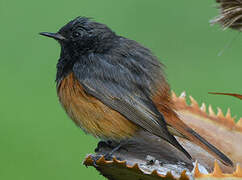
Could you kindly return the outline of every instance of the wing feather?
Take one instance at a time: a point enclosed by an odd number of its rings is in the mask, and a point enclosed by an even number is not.
[[[143,129],[151,133],[164,139],[181,151],[189,158],[192,158],[187,152],[168,131],[166,123],[163,116],[157,109],[150,98],[148,93],[141,88],[139,81],[139,77],[133,77],[133,73],[130,72],[128,68],[122,67],[122,71],[127,72],[117,74],[124,77],[116,77],[125,81],[125,79],[129,82],[116,81],[113,75],[115,70],[120,72],[120,69],[114,69],[118,66],[108,64],[102,71],[100,68],[104,68],[102,63],[99,64],[99,71],[95,72],[93,66],[85,67],[85,69],[79,67],[83,66],[83,62],[77,62],[73,68],[74,75],[87,93],[95,97],[111,108],[117,111],[131,121]],[[100,59],[96,59],[95,62],[100,62]],[[144,81],[148,81],[145,78]],[[107,59],[106,63],[109,61]],[[88,71],[88,73],[83,71]]]

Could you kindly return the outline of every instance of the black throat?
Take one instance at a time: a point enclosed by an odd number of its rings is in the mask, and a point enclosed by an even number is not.
[[[75,58],[74,53],[72,57],[70,52],[69,54],[63,46],[61,49],[61,51],[60,58],[59,58],[56,68],[57,68],[56,79],[57,84],[71,72],[74,64],[78,57],[76,56]]]
[[[103,39],[102,42],[98,41],[97,41],[91,45],[89,44],[84,45],[81,47],[77,47],[76,48],[74,44],[61,44],[61,52],[60,57],[57,64],[57,69],[56,80],[57,84],[71,72],[76,61],[84,61],[80,59],[87,59],[84,57],[87,57],[92,54],[106,54],[114,47],[118,45],[120,36],[115,36],[110,37],[107,39]]]

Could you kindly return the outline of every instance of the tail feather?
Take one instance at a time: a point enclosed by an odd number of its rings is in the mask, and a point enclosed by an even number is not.
[[[168,125],[168,129],[171,134],[184,138],[185,138],[197,145],[201,147],[205,150],[211,154],[223,163],[228,166],[233,166],[233,162],[223,153],[197,133],[190,128],[174,113],[173,115],[166,118]]]
[[[163,91],[159,91],[154,95],[153,100],[156,105],[157,108],[162,115],[163,115],[165,120],[167,124],[168,131],[173,135],[188,139],[190,141],[199,146],[208,152],[219,160],[226,165],[231,166],[233,166],[233,162],[224,154],[222,152],[212,145],[197,133],[190,128],[182,121],[174,110],[175,110],[173,102],[170,100],[168,96],[165,95],[169,94],[164,89],[163,87],[164,93]]]
[[[209,152],[214,155],[218,158],[226,165],[233,166],[233,162],[223,153],[214,146],[211,144],[197,133],[191,129],[189,127],[188,132],[189,132],[197,139],[202,143],[201,146],[202,147]]]

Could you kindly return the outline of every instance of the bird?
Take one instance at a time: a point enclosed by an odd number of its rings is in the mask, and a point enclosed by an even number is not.
[[[170,87],[166,79],[164,72],[164,66],[150,50],[137,42],[119,35],[106,25],[95,21],[91,18],[83,17],[78,17],[65,24],[57,33],[43,32],[39,34],[57,40],[61,48],[60,56],[57,63],[56,84],[57,93],[60,103],[63,107],[69,116],[83,131],[103,140],[112,140],[120,144],[111,151],[113,152],[121,147],[123,142],[131,138],[141,131],[146,131],[166,141],[183,153],[187,158],[192,159],[190,155],[179,143],[174,136],[178,136],[186,139],[198,145],[214,156],[227,166],[233,166],[233,162],[223,153],[184,123],[177,114],[171,98]]]

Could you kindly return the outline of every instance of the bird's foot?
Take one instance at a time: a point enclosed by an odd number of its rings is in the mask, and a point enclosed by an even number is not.
[[[121,149],[121,147],[125,144],[121,142],[109,152],[104,155],[104,158],[107,160],[112,160],[113,158],[113,154],[120,149]]]
[[[105,160],[110,161],[113,159],[113,154],[110,152],[106,153],[104,156]]]
[[[127,143],[125,142],[120,142],[118,143],[114,141],[110,141],[110,140],[108,141],[100,141],[98,144],[96,149],[95,150],[96,153],[100,153],[104,151],[106,151],[106,153],[104,155],[105,160],[112,160],[113,158],[113,154],[118,151],[118,150],[123,149],[127,151],[128,151],[127,149],[122,146]],[[96,159],[97,160],[93,159],[95,162],[96,164],[96,161],[100,158],[96,158]],[[121,158],[116,158],[119,159]],[[110,150],[111,148],[111,152]]]
[[[93,161],[93,166],[97,168],[98,167],[100,166],[97,165],[97,161],[103,156],[101,155],[94,155],[96,156],[91,156],[91,158]]]

